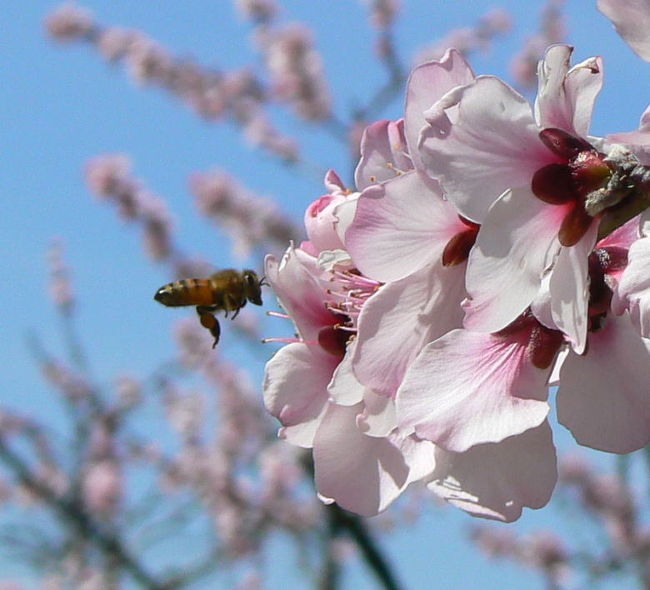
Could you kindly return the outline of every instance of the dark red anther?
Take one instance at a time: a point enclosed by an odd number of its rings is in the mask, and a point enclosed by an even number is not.
[[[336,325],[331,325],[323,328],[318,332],[318,343],[325,351],[336,356],[344,357],[347,341],[351,333],[345,330],[338,329]]]
[[[467,260],[470,251],[476,240],[477,231],[468,230],[468,231],[457,233],[448,241],[443,251],[442,258],[443,266],[451,266],[459,264]]]
[[[459,215],[458,217],[467,228],[466,230],[458,232],[448,241],[443,251],[442,258],[443,266],[451,266],[459,264],[467,260],[470,251],[476,240],[480,225],[465,218]]]
[[[566,164],[554,163],[545,166],[539,169],[534,173],[531,187],[533,192],[538,198],[547,203],[555,205],[564,204],[576,198],[576,192],[571,170]]]
[[[534,366],[540,369],[547,369],[551,364],[564,341],[562,331],[549,329],[539,323],[532,331],[529,342],[528,347],[529,358]]]
[[[557,128],[547,128],[539,132],[540,140],[554,153],[564,159],[569,160],[575,157],[581,152],[587,150],[593,150],[593,147],[586,140],[576,137],[561,129]]]
[[[558,234],[558,238],[562,246],[569,247],[575,245],[585,234],[589,228],[594,218],[587,214],[581,202],[576,202],[574,207],[567,213],[562,222]]]

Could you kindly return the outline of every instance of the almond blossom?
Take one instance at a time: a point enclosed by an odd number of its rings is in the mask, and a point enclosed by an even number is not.
[[[313,448],[317,488],[323,497],[333,499],[346,508],[368,514],[384,509],[413,479],[425,477],[434,493],[474,515],[510,521],[519,517],[524,506],[538,508],[547,503],[556,481],[555,453],[547,418],[546,382],[559,341],[551,336],[550,353],[539,343],[541,330],[551,333],[532,318],[523,329],[527,337],[517,336],[525,351],[537,348],[536,359],[544,368],[531,367],[531,373],[540,372],[528,407],[521,398],[523,411],[532,416],[519,429],[472,440],[469,444],[421,447],[429,438],[401,416],[399,390],[412,367],[426,363],[427,345],[461,328],[466,260],[480,227],[459,214],[452,203],[445,199],[439,184],[421,173],[416,144],[417,130],[426,124],[422,113],[448,90],[473,78],[472,72],[458,53],[450,50],[442,60],[418,67],[410,77],[405,120],[377,122],[368,128],[362,142],[362,156],[355,175],[361,194],[350,193],[331,172],[325,180],[329,193],[310,204],[304,217],[309,240],[298,249],[290,248],[279,266],[271,257],[267,263],[267,277],[298,330],[298,338],[279,351],[267,366],[265,388],[267,407],[283,424],[281,435],[295,444]],[[346,264],[356,289],[336,287],[345,276]],[[371,288],[369,296],[359,299],[360,281]],[[509,388],[502,386],[507,404]]]
[[[586,336],[586,278],[587,256],[595,243],[599,214],[588,213],[585,205],[589,194],[600,186],[611,173],[604,156],[586,140],[594,99],[602,84],[602,67],[599,58],[592,58],[569,69],[570,47],[558,45],[549,49],[539,68],[539,90],[534,114],[524,98],[496,77],[483,76],[450,92],[427,112],[429,127],[423,129],[420,142],[425,170],[440,182],[446,195],[465,217],[481,225],[475,247],[470,254],[466,281],[468,300],[465,305],[465,328],[491,333],[503,329],[530,306],[540,289],[544,274],[550,270],[558,276],[551,278],[551,299],[553,322],[568,336],[577,352],[584,351]]]
[[[291,245],[280,262],[270,255],[266,261],[266,276],[282,305],[296,325],[298,336],[277,352],[267,365],[264,386],[266,407],[283,425],[279,435],[294,444],[313,449],[316,488],[325,502],[335,501],[343,507],[363,515],[373,515],[384,509],[411,483],[429,474],[435,465],[433,444],[400,434],[396,427],[392,403],[361,385],[350,370],[349,359],[354,347],[351,337],[356,331],[359,312],[381,283],[366,278],[351,266],[344,249],[319,250],[318,243],[338,246],[335,225],[326,223],[333,215],[331,210],[346,201],[340,180],[330,172],[325,182],[337,193],[319,198],[306,210],[307,228],[311,240],[297,249]]]

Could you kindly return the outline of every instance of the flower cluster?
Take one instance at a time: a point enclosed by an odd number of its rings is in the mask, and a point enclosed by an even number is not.
[[[307,242],[289,248],[282,259],[267,258],[266,276],[298,333],[266,365],[265,404],[282,425],[280,435],[296,445],[313,449],[316,485],[321,498],[367,516],[385,509],[412,481],[424,480],[432,492],[474,515],[508,521],[516,520],[524,507],[539,508],[547,503],[557,480],[556,456],[549,421],[549,387],[557,385],[557,417],[581,445],[624,454],[650,444],[650,331],[648,262],[650,242],[644,209],[648,206],[647,134],[643,130],[597,138],[589,135],[590,117],[603,77],[600,57],[570,67],[571,48],[560,44],[548,49],[538,68],[538,93],[534,106],[496,76],[476,76],[459,52],[450,49],[442,59],[418,66],[410,75],[403,119],[373,122],[365,131],[352,191],[331,171],[326,178],[327,193],[309,206],[305,215]]]

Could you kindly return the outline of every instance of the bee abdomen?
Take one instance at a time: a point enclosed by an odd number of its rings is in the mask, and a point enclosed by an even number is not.
[[[214,295],[212,283],[209,279],[182,279],[165,285],[158,290],[154,296],[154,299],[167,306],[208,305],[214,304]]]

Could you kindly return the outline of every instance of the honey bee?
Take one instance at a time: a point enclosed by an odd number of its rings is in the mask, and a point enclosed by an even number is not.
[[[261,292],[261,286],[267,284],[252,270],[239,271],[232,269],[223,269],[206,278],[181,279],[167,284],[158,289],[154,296],[155,300],[166,306],[195,306],[202,326],[209,330],[214,339],[213,348],[218,344],[221,330],[219,322],[213,312],[224,311],[227,318],[229,312],[234,312],[231,319],[235,318],[248,301],[256,305],[262,305]]]

